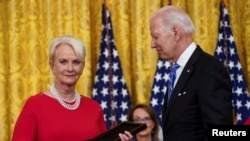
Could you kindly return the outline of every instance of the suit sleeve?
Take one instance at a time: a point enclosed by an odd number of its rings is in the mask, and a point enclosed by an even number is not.
[[[230,77],[226,69],[223,65],[216,61],[212,61],[207,67],[204,72],[202,76],[202,81],[199,85],[198,93],[198,97],[200,105],[202,116],[204,120],[205,124],[218,125],[228,125],[233,123],[232,94],[232,86],[231,82]]]

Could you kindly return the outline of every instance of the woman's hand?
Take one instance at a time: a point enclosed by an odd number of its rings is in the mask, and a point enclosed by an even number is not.
[[[126,131],[123,133],[119,133],[119,138],[120,136],[121,141],[132,141],[133,137],[133,136],[130,132]]]

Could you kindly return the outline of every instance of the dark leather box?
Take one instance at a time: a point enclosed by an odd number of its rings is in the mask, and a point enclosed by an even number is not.
[[[124,131],[128,131],[134,136],[139,132],[147,128],[147,125],[143,123],[138,123],[130,122],[124,121],[126,122],[123,122],[116,126],[110,129],[104,133],[90,140],[87,141],[120,141],[119,135],[117,134],[121,133],[124,133]]]

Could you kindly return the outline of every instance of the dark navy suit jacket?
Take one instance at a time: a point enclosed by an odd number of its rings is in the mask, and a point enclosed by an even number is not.
[[[223,64],[218,60],[212,56],[206,53],[198,46],[197,47],[185,66],[178,80],[174,89],[171,97],[169,103],[167,103],[167,96],[165,96],[164,103],[162,111],[163,133],[164,137],[164,141],[203,141],[207,140],[207,129],[209,125],[233,125],[232,102],[232,86],[229,74]]]

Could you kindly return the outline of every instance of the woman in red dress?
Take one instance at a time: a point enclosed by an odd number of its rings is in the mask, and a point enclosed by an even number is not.
[[[105,124],[102,110],[100,106],[97,102],[90,98],[80,95],[75,88],[78,81],[84,69],[86,52],[83,43],[78,39],[74,37],[65,35],[66,36],[61,36],[52,40],[49,47],[49,62],[50,68],[55,77],[54,82],[49,89],[38,93],[28,99],[25,104],[16,122],[13,134],[12,141],[84,141],[96,137],[107,130]],[[132,140],[132,135],[128,132],[119,134],[122,141]]]

